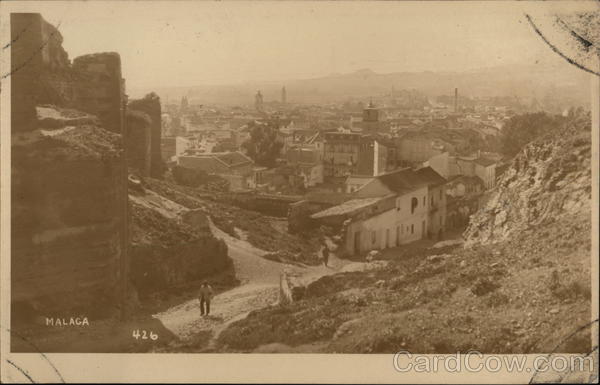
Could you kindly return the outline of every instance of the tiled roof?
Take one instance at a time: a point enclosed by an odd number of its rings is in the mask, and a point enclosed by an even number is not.
[[[437,186],[446,183],[446,179],[430,167],[424,167],[417,170],[416,172],[421,180],[425,182],[428,186]]]
[[[423,186],[436,186],[445,183],[445,179],[430,167],[425,167],[415,171],[410,168],[401,169],[375,177],[380,180],[387,188],[396,193],[402,193],[414,190]]]
[[[369,198],[355,199],[347,201],[341,204],[311,215],[311,218],[316,219],[326,217],[344,215],[351,214],[361,209],[369,206],[379,201],[384,199],[384,197],[377,197],[373,198]]]
[[[356,182],[360,183],[374,179],[376,177],[369,175],[351,175],[347,177],[345,183],[348,184],[356,183]]]
[[[324,192],[310,192],[305,195],[305,199],[308,201],[318,203],[322,203],[339,204],[349,200],[355,196],[348,194],[344,193]]]
[[[475,158],[474,162],[485,167],[495,164],[496,162],[490,159],[482,157],[480,157],[476,159]]]
[[[377,177],[387,188],[394,192],[399,193],[403,193],[425,185],[422,181],[420,181],[416,174],[412,169],[408,168],[404,168],[396,171],[381,175]]]
[[[237,152],[230,152],[213,154],[215,158],[216,158],[229,166],[237,165],[241,164],[254,163],[251,159],[240,152],[236,151]]]
[[[480,184],[482,187],[484,184],[483,180],[477,176],[460,175],[456,175],[448,179],[448,183],[453,185],[459,183],[476,184]]]

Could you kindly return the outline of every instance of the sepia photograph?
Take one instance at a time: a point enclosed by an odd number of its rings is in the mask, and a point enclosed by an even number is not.
[[[461,382],[457,377],[428,377],[439,370],[473,374],[469,382],[598,382],[598,139],[600,115],[600,3],[593,1],[388,1],[140,1],[7,1],[0,4],[1,20],[2,280],[2,382],[74,381],[129,382],[151,372],[124,369],[134,358],[154,373],[147,381],[183,380],[189,382],[284,382],[347,381],[380,383],[413,381],[422,382]],[[228,375],[238,357],[257,370]],[[194,359],[200,376],[184,370],[157,370],[172,365],[192,365]],[[385,370],[375,377],[366,365],[376,359]],[[96,367],[94,357],[113,363]],[[514,377],[491,376],[500,370]],[[283,375],[269,378],[270,369]]]

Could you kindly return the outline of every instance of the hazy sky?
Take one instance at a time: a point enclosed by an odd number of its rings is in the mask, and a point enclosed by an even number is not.
[[[40,12],[50,23],[59,24],[70,59],[82,54],[104,51],[115,51],[121,54],[124,75],[128,87],[172,86],[235,83],[259,80],[279,80],[314,77],[366,68],[379,72],[424,71],[454,71],[509,64],[555,63],[561,61],[534,33],[523,17],[524,11],[539,13],[551,7],[565,7],[565,5],[544,3],[490,2],[484,4],[473,2],[418,2],[317,2],[201,2],[193,1],[171,2],[149,1],[127,2],[50,2],[24,4],[21,9]],[[590,7],[590,3],[580,3],[577,7]]]

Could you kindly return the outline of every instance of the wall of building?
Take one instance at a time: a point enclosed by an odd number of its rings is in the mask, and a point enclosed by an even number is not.
[[[453,164],[452,175],[456,175],[475,176],[475,163],[470,159],[463,159],[455,157],[452,157],[451,162]]]
[[[485,189],[490,189],[494,187],[496,178],[495,175],[495,165],[491,165],[486,167],[478,164],[475,164],[474,174],[483,180]]]
[[[349,135],[345,136],[339,135],[331,135],[326,137],[324,145],[323,161],[325,177],[339,177],[356,173],[357,164],[358,162],[361,143],[360,142],[360,136],[356,135]]]
[[[358,160],[355,173],[359,175],[380,175],[390,168],[395,162],[390,163],[388,158],[389,154],[389,148],[375,140],[369,139],[363,139],[359,149]]]
[[[427,165],[443,177],[447,178],[456,174],[451,174],[450,169],[450,156],[448,152],[443,153],[432,157],[427,161]]]
[[[429,218],[428,219],[428,235],[433,239],[437,238],[441,239],[446,230],[446,196],[445,185],[429,188],[428,193]]]
[[[229,182],[229,191],[245,190],[249,188],[249,182],[247,177],[241,175],[229,174],[220,174],[218,175]]]
[[[375,165],[374,166],[373,175],[379,175],[384,173],[388,168],[388,147],[379,143],[379,142],[375,141],[374,144],[375,151],[374,158]]]
[[[191,141],[185,137],[177,136],[175,139],[175,155],[178,156],[182,155],[187,149],[191,147]]]
[[[447,188],[446,191],[447,195],[454,197],[461,197],[465,195],[467,191],[467,186],[463,183],[456,183],[451,186],[451,188]]]
[[[354,161],[356,161],[356,166],[355,170],[353,174],[364,175],[374,175],[374,172],[376,164],[376,142],[372,140],[361,140],[358,153],[358,159]]]
[[[300,174],[304,179],[304,187],[313,187],[319,184],[323,183],[324,179],[323,174],[323,164],[316,164],[311,166],[302,166]]]
[[[432,147],[432,140],[427,138],[403,138],[399,140],[399,148],[398,155],[401,161],[412,162],[422,162],[426,161],[432,157],[441,154],[442,152]]]
[[[397,210],[398,218],[397,227],[400,227],[400,244],[412,242],[426,237],[429,218],[429,211],[427,201],[428,187],[422,187],[418,189],[397,197],[396,206],[401,210]],[[412,207],[413,198],[417,200],[417,204],[413,211]]]
[[[244,176],[245,177],[249,177],[253,175],[254,173],[253,169],[254,165],[251,163],[245,163],[243,164],[235,165],[230,167],[230,173],[236,175]]]
[[[162,137],[161,140],[161,154],[162,158],[166,161],[170,161],[172,157],[176,155],[176,137]]]
[[[395,247],[427,237],[428,217],[428,206],[423,204],[423,197],[427,198],[427,186],[409,193],[395,198],[395,206],[390,209],[379,214],[368,218],[356,220],[346,227],[345,242],[346,251],[351,254],[359,254],[371,250]],[[414,210],[410,209],[413,197],[417,199],[418,203]],[[356,236],[360,239],[360,250],[355,249]]]
[[[477,176],[484,181],[484,187],[487,189],[495,187],[495,165],[485,166],[479,164],[473,159],[462,159],[454,156],[450,156],[447,152],[434,156],[427,161],[427,164],[442,176],[446,178],[458,175],[473,176]]]
[[[296,163],[315,163],[320,162],[320,154],[318,153],[316,148],[308,147],[295,147],[289,149],[286,154],[286,158],[289,162]]]

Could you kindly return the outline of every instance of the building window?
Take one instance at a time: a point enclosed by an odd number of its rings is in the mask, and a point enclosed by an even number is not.
[[[371,233],[371,237],[373,245],[375,242],[376,244],[376,231],[372,231]]]
[[[423,196],[423,206],[426,206],[426,196]]]
[[[411,200],[411,214],[414,214],[415,209],[418,205],[418,199],[415,197],[414,196]]]
[[[411,234],[414,234],[414,224],[411,224]]]

